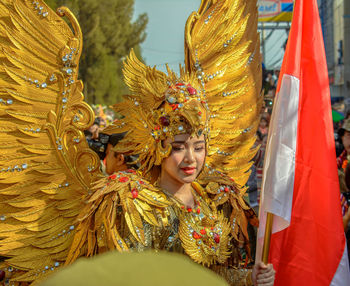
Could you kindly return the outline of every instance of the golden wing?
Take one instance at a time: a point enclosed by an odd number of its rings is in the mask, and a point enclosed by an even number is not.
[[[79,59],[82,48],[82,35],[75,18],[66,8],[59,9],[57,16],[43,1],[11,0],[1,0],[0,5],[0,165],[0,255],[8,257],[3,264],[11,282],[39,280],[60,266],[65,260],[75,232],[76,219],[84,205],[84,197],[88,194],[91,183],[99,173],[99,157],[89,150],[83,131],[93,123],[94,117],[91,108],[83,102],[82,83],[77,80]],[[70,20],[74,33],[69,27],[61,17],[65,15]]]
[[[256,1],[234,0],[202,0],[199,10],[191,15],[186,23],[185,38],[185,63],[187,71],[191,74],[195,74],[200,81],[205,92],[211,114],[210,139],[206,169],[202,174],[201,178],[203,182],[207,182],[206,177],[214,173],[222,173],[232,177],[241,187],[245,184],[249,176],[249,169],[255,152],[252,148],[255,141],[255,136],[262,99],[260,95],[261,85],[261,58],[259,48],[259,37],[257,31],[257,12]]]
[[[131,240],[142,245],[146,244],[146,235],[144,227],[144,222],[153,226],[162,226],[167,225],[166,207],[172,204],[160,190],[156,188],[141,177],[133,169],[116,173],[97,182],[94,187],[95,192],[88,198],[88,203],[78,219],[79,223],[71,249],[70,249],[66,263],[70,263],[76,260],[80,255],[90,256],[96,253],[111,250],[125,251],[129,250],[130,244],[126,241],[131,233]],[[121,228],[126,224],[127,227]]]

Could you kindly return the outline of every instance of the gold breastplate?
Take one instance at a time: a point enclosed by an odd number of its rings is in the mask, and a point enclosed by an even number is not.
[[[230,255],[230,226],[228,221],[221,212],[218,212],[213,202],[212,203],[198,183],[192,183],[195,204],[192,208],[184,206],[179,200],[172,196],[168,198],[173,201],[173,205],[167,208],[169,225],[161,229],[155,228],[153,236],[154,244],[154,248],[180,252],[184,252],[188,255],[196,262],[209,266],[215,263],[223,263]]]

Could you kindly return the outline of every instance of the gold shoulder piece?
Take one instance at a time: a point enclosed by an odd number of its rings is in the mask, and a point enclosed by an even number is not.
[[[161,191],[145,180],[132,170],[128,170],[114,174],[97,182],[94,187],[94,192],[87,201],[87,205],[81,213],[79,219],[80,223],[70,251],[68,256],[67,263],[71,263],[82,254],[87,255],[95,251],[98,241],[88,244],[88,237],[90,231],[98,231],[101,226],[104,230],[104,236],[112,242],[108,247],[112,249],[116,248],[117,250],[122,251],[128,250],[128,246],[125,242],[125,235],[119,232],[120,224],[124,221],[135,240],[142,244],[145,244],[145,239],[144,222],[154,226],[162,226],[167,223],[166,207],[172,204]],[[81,253],[87,249],[87,253]]]

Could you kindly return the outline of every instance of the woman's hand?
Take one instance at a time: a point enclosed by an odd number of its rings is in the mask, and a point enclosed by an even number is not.
[[[271,286],[274,284],[275,276],[275,271],[272,264],[265,265],[264,263],[260,262],[256,264],[255,264],[253,268],[252,275],[252,279],[255,286]]]

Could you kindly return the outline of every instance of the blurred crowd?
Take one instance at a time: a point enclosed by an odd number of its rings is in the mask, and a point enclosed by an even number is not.
[[[254,163],[251,168],[251,174],[247,184],[249,188],[248,193],[250,205],[254,208],[254,210],[258,213],[263,171],[265,152],[266,147],[270,121],[274,102],[275,98],[279,72],[278,70],[272,71],[274,70],[268,71],[264,70],[263,73],[262,91],[264,98],[260,119],[258,130],[256,136],[256,147],[260,146],[258,150],[254,159]]]
[[[350,156],[350,110],[343,112],[336,109],[343,105],[338,103],[333,106],[332,114],[333,114],[334,135],[336,150],[338,173],[340,189],[340,197],[342,209],[344,228],[347,234],[348,244],[350,241],[350,232],[349,228],[350,214],[350,207],[349,209],[350,201],[350,166],[349,162]]]
[[[95,120],[93,124],[85,133],[87,139],[98,139],[99,137],[100,131],[110,124],[115,120],[115,115],[114,111],[110,108],[109,107],[100,104],[96,105],[92,105],[92,108],[94,112],[95,116]]]

